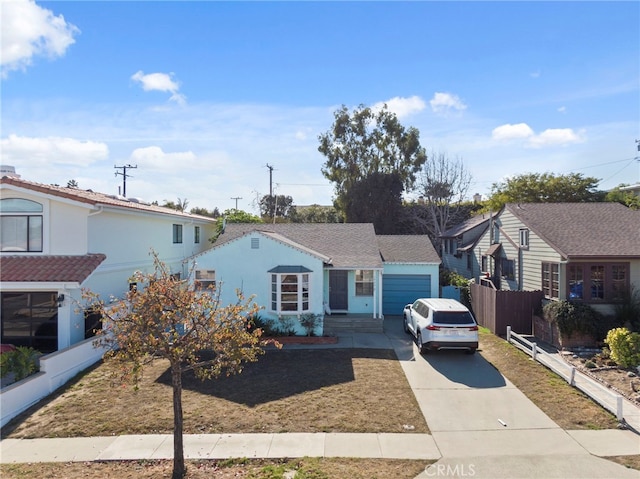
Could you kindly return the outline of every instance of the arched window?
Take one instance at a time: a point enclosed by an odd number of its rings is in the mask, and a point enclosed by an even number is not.
[[[0,201],[0,251],[5,252],[42,252],[43,248],[43,205],[34,201],[17,198],[5,198]]]

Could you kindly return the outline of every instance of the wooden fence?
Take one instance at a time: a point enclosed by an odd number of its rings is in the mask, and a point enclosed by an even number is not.
[[[480,325],[488,328],[495,334],[506,336],[508,324],[512,330],[521,334],[531,334],[533,330],[533,315],[535,311],[541,308],[541,303],[544,296],[542,291],[502,291],[478,284],[471,284],[470,287],[472,308],[475,316]]]

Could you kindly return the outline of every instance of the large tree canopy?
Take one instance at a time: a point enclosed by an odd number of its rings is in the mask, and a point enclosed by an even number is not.
[[[327,158],[322,168],[323,175],[335,184],[336,202],[339,209],[344,209],[345,194],[356,184],[376,173],[389,174],[393,173],[398,174],[404,189],[409,191],[415,183],[416,174],[427,160],[425,149],[420,145],[418,130],[413,127],[405,128],[398,120],[397,116],[385,106],[377,111],[362,105],[351,111],[344,105],[334,113],[335,120],[330,130],[319,136],[320,145],[317,150]]]
[[[264,195],[260,200],[260,213],[263,218],[272,219],[276,217],[289,219],[295,212],[296,207],[293,204],[293,199],[291,196],[279,195]]]
[[[373,173],[355,183],[348,191],[345,196],[345,214],[347,223],[359,223],[368,222],[373,223],[376,234],[396,234],[398,222],[402,214],[402,196],[403,187],[399,175],[395,173]]]
[[[487,206],[496,212],[507,203],[543,203],[566,202],[580,202],[603,201],[603,194],[596,189],[599,179],[591,177],[585,177],[579,173],[574,173],[563,175],[556,175],[552,173],[528,173],[515,176],[502,182],[493,184]]]

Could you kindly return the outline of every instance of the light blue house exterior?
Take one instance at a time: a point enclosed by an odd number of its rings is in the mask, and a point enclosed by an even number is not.
[[[329,314],[334,319],[358,316],[368,317],[382,324],[383,314],[401,314],[401,307],[391,307],[390,304],[406,304],[407,292],[412,298],[437,296],[439,259],[427,236],[404,237],[376,236],[372,224],[228,224],[212,248],[192,258],[191,263],[197,280],[204,287],[214,282],[222,304],[236,303],[238,290],[261,306],[260,316],[271,321],[285,320],[296,329],[296,334],[306,334],[299,321],[302,316],[314,314],[320,320],[313,334],[320,335],[324,333],[322,319]],[[396,256],[388,262],[383,261],[380,239],[389,251],[394,244],[397,251],[413,251],[414,256],[407,262]],[[413,284],[413,288],[385,294],[385,284],[393,284],[401,277],[405,284]]]

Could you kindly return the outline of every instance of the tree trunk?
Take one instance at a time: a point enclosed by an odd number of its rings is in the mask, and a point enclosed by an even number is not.
[[[182,479],[186,473],[184,456],[183,437],[183,420],[182,401],[181,397],[182,391],[182,373],[180,364],[172,364],[171,367],[173,394],[174,426],[174,455],[172,479]]]

